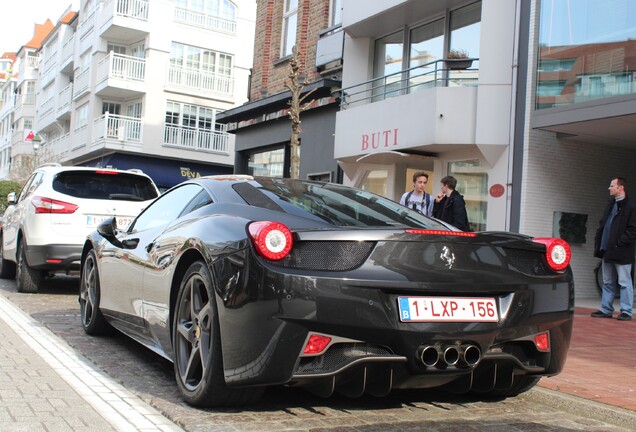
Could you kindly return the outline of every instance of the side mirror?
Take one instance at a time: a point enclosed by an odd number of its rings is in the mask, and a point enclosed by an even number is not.
[[[7,199],[8,205],[15,205],[17,202],[17,195],[15,192],[11,192],[7,195]]]
[[[97,226],[97,232],[109,242],[117,247],[123,247],[122,243],[119,240],[116,236],[117,230],[117,226],[116,219],[117,218],[113,217],[105,220]]]

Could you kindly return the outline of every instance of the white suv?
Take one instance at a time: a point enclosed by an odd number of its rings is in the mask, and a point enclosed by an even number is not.
[[[78,270],[83,245],[87,235],[103,220],[116,217],[118,227],[124,229],[159,193],[152,179],[138,170],[121,170],[81,167],[64,167],[58,164],[45,164],[34,171],[16,199],[16,192],[9,193],[7,198],[9,206],[4,214],[0,231],[0,278],[17,278],[17,288],[19,292],[37,292],[43,278],[53,272]]]

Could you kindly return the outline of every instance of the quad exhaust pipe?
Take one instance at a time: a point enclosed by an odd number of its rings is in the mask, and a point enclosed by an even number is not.
[[[472,344],[450,345],[437,345],[426,345],[419,348],[418,353],[418,358],[422,364],[428,368],[434,367],[438,369],[444,369],[449,366],[462,367],[474,367],[481,361],[481,351],[479,347]]]

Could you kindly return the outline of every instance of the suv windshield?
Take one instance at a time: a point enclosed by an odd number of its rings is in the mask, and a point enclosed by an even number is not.
[[[52,186],[55,191],[78,198],[133,201],[144,201],[156,198],[158,194],[150,179],[144,176],[113,171],[67,171],[59,173],[54,179]]]
[[[269,199],[259,200],[241,187],[235,185],[234,189],[248,202],[253,205],[270,208],[274,205],[280,210],[306,218],[319,219],[335,226],[382,227],[413,227],[431,229],[450,229],[438,221],[420,214],[386,198],[361,190],[329,183],[285,179],[259,178],[250,183]]]

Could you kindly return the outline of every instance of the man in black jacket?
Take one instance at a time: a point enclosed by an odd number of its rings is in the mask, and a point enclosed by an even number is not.
[[[456,191],[457,180],[451,176],[447,176],[441,179],[441,193],[436,196],[433,211],[433,216],[458,228],[463,231],[470,231],[465,202],[463,196]]]
[[[619,177],[612,180],[608,189],[611,199],[607,206],[601,219],[596,233],[594,255],[602,259],[603,288],[600,309],[592,313],[591,317],[604,318],[611,318],[614,310],[613,302],[618,289],[620,289],[620,313],[616,319],[626,321],[632,320],[633,291],[633,283],[631,272],[636,253],[636,203],[630,201],[626,193],[626,183],[624,178]]]

